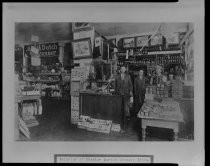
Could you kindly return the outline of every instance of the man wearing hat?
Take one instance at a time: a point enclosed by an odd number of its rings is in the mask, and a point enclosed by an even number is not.
[[[141,68],[141,70],[139,70],[139,75],[135,78],[134,83],[134,87],[135,103],[135,113],[139,113],[138,112],[143,104],[145,97],[146,88],[145,87],[145,81],[144,72]]]
[[[126,70],[125,66],[122,66],[120,70],[120,74],[116,77],[115,82],[115,90],[117,94],[122,95],[123,95],[124,99],[124,107],[125,115],[129,121],[130,114],[129,110],[130,102],[130,97],[133,97],[133,93],[132,92],[133,88],[130,76],[124,72],[126,72]]]

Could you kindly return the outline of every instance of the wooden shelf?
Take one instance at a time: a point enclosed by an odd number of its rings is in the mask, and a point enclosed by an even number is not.
[[[61,80],[52,80],[54,81],[50,80],[23,80],[25,81],[32,82],[36,82],[49,83],[56,83],[60,81]]]
[[[158,51],[152,52],[148,52],[148,55],[161,55],[159,54],[163,55],[174,54],[179,54],[183,52],[181,50],[177,50],[175,51]]]
[[[60,56],[58,55],[55,55],[51,56],[40,56],[40,58],[52,58]]]
[[[51,90],[56,91],[60,91],[62,89],[50,88]],[[44,89],[41,90],[44,91],[48,88],[44,88]]]
[[[21,98],[21,100],[25,101],[26,100],[37,100],[41,98],[41,95],[23,95]]]
[[[62,80],[62,82],[66,83],[70,83],[70,80],[66,81],[68,80]]]
[[[154,51],[156,52],[152,51],[154,52],[149,52],[146,54],[141,54],[129,55],[129,57],[136,57],[134,56],[139,57],[145,57],[149,56],[162,55],[175,54],[179,54],[183,52],[181,50],[177,50],[175,51]],[[123,54],[121,53],[122,54],[117,56],[121,57],[125,57],[126,55],[126,53]]]
[[[53,76],[58,76],[62,74],[60,73],[40,73],[40,75],[44,75]]]
[[[95,82],[102,83],[108,83],[110,81],[106,80],[108,81],[98,80]]]
[[[182,119],[175,119],[169,118],[171,119],[167,118],[162,118],[156,117],[146,116],[138,115],[137,117],[142,119],[146,119],[157,120],[165,121],[178,122],[184,122],[184,120]]]

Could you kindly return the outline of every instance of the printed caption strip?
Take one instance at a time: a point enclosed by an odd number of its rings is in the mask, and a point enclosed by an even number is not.
[[[59,154],[55,154],[54,157],[54,162],[57,163],[153,163],[154,157],[153,155],[88,155],[83,155]]]

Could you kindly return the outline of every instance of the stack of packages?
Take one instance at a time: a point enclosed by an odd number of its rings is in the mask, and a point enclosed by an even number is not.
[[[155,117],[159,117],[159,115],[155,113],[156,109],[155,108],[159,103],[155,101],[147,101],[149,100],[145,101],[143,105],[140,110],[138,115],[141,116],[146,116],[146,117],[150,116]],[[154,115],[152,115],[153,113],[154,111]]]
[[[73,69],[72,68],[71,79],[71,86],[70,90],[71,98],[71,122],[72,124],[76,124],[78,122],[79,118],[79,92],[83,90],[84,90],[83,82],[86,80],[87,80],[87,69],[84,67],[78,67]]]
[[[146,101],[143,105],[138,115],[138,116],[142,117],[141,116],[147,117],[158,118],[169,120],[172,120],[183,121],[183,115],[182,115],[180,110],[179,103],[172,100],[163,100],[162,102],[150,101]]]
[[[22,114],[22,118],[25,123],[27,127],[31,127],[39,125],[39,124],[34,115],[41,115],[42,113],[42,107],[40,105],[40,100],[38,104],[37,102],[35,103],[24,103],[23,106],[21,114]]]
[[[72,124],[76,124],[78,122],[79,118],[79,97],[77,96],[71,96],[71,122]]]
[[[169,93],[168,95],[169,88],[168,90],[168,86],[164,85],[159,85],[158,84],[156,93],[157,97],[168,97]]]
[[[86,129],[87,131],[91,131],[103,133],[109,134],[111,130],[114,131],[120,131],[120,125],[116,124],[112,125],[112,121],[110,120],[95,119],[88,116],[82,116],[81,114],[80,119],[81,120],[77,123],[77,127],[82,129]]]
[[[21,89],[22,91],[22,95],[40,95],[40,90],[35,88],[35,86],[25,86]]]
[[[156,95],[156,87],[154,86],[148,86],[146,89],[145,99],[148,100],[153,100],[154,98],[155,93]]]
[[[178,99],[183,97],[183,82],[181,80],[177,79],[178,80],[173,81],[172,86],[172,98]]]

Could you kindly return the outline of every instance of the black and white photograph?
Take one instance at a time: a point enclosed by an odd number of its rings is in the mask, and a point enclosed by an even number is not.
[[[4,99],[3,114],[3,133],[5,157],[5,161],[12,162],[86,162],[113,163],[132,162],[136,163],[147,162],[160,162],[181,163],[185,165],[202,165],[204,161],[203,156],[204,116],[203,95],[204,91],[203,76],[204,57],[203,24],[201,10],[195,11],[202,6],[191,6],[184,11],[177,3],[163,9],[164,4],[158,7],[149,5],[132,7],[128,5],[114,6],[108,8],[110,4],[86,4],[64,4],[53,5],[34,3],[34,6],[11,3],[5,5],[4,11],[8,15],[4,21],[4,38],[3,67],[4,71],[3,80]],[[164,14],[171,10],[171,15]],[[9,154],[16,157],[10,159]],[[177,6],[176,10],[171,7]]]
[[[17,130],[17,140],[22,141],[194,141],[194,43],[194,26],[192,22],[171,23],[167,22],[159,23],[93,23],[93,35],[88,38],[73,38],[72,22],[53,23],[30,23],[16,22],[15,27],[15,56],[16,92]],[[91,47],[91,38],[98,38],[102,44]],[[112,38],[116,39],[116,44],[109,42]],[[80,33],[89,33],[89,29],[85,31]]]

